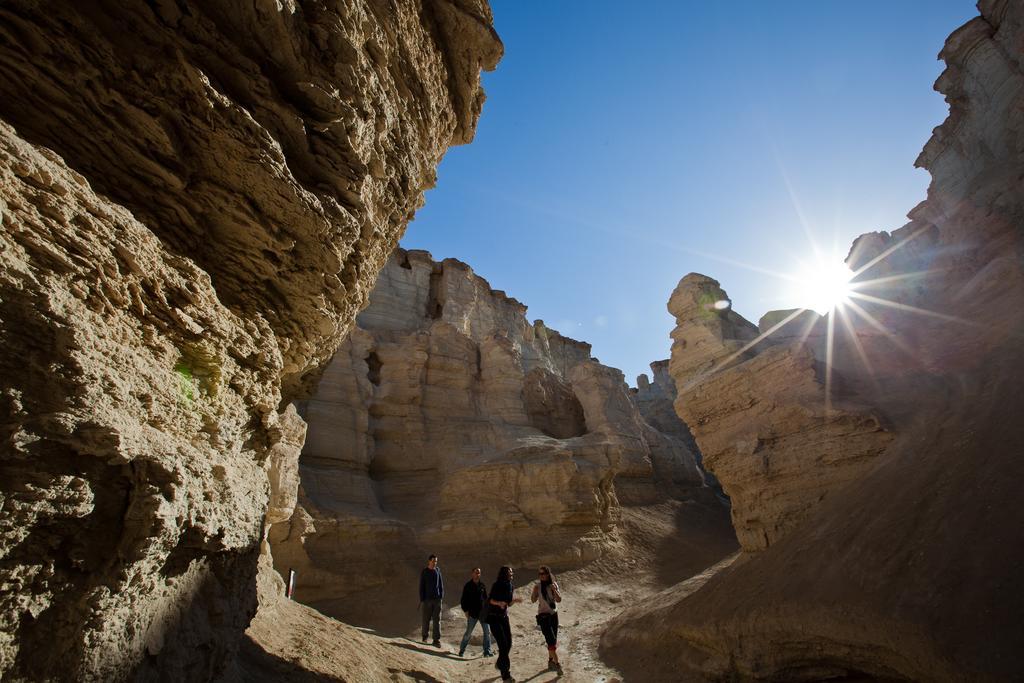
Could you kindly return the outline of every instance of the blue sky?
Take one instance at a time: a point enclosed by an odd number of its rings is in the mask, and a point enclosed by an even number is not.
[[[771,273],[793,273],[814,259],[811,238],[828,260],[841,262],[857,234],[901,227],[909,210],[925,197],[929,176],[912,164],[933,129],[946,117],[947,107],[932,85],[944,66],[935,58],[948,34],[978,13],[967,0],[657,2],[637,3],[597,0],[490,0],[506,53],[496,71],[483,77],[488,96],[473,144],[451,149],[438,170],[438,182],[407,231],[401,246],[429,250],[437,260],[453,256],[529,307],[528,316],[593,345],[593,356],[624,371],[631,386],[651,361],[668,358],[673,320],[664,307],[679,279],[693,271],[719,279],[738,312],[754,322],[768,310],[813,305],[815,294]]]

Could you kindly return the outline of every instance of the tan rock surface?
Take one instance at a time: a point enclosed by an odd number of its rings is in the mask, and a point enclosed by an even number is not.
[[[226,682],[257,683],[332,681],[387,682],[402,680],[451,680],[452,669],[437,658],[428,656],[399,639],[385,639],[327,617],[302,604],[284,597],[284,580],[270,565],[269,557],[264,554],[261,558],[258,577],[259,610],[246,632],[238,658],[219,680]]]
[[[380,591],[382,600],[393,599],[397,581],[414,602],[416,574],[429,551],[443,556],[443,566],[489,562],[547,562],[561,567],[577,567],[598,557],[613,540],[622,505],[648,504],[669,498],[710,497],[690,450],[677,437],[657,431],[643,420],[619,371],[590,359],[590,345],[566,338],[539,322],[528,324],[524,305],[491,288],[466,265],[451,259],[436,263],[424,252],[398,250],[387,264],[353,332],[329,364],[315,393],[300,409],[311,427],[301,460],[302,494],[294,518],[270,530],[276,565],[283,574],[290,567],[300,572],[300,599],[336,616],[389,629],[407,628],[408,621],[371,608],[378,598],[362,599],[366,591]]]
[[[862,294],[896,302],[898,308],[865,298],[836,321],[834,360],[837,375],[890,423],[894,439],[870,467],[829,494],[771,546],[722,570],[696,592],[683,585],[664,593],[657,607],[637,610],[609,629],[601,649],[614,662],[616,653],[630,652],[627,675],[646,679],[817,680],[828,678],[1001,681],[1015,679],[1024,668],[1024,596],[1019,589],[1024,572],[1024,547],[1018,542],[1024,518],[1019,501],[1019,483],[1024,477],[1024,427],[1016,414],[1024,365],[1019,342],[1024,330],[1024,278],[1020,258],[1024,203],[1020,188],[1024,93],[1021,44],[1024,10],[1017,2],[982,1],[981,15],[951,34],[941,54],[948,67],[936,84],[950,103],[950,117],[934,133],[917,162],[933,174],[927,201],[912,210],[910,224],[892,233],[874,233],[858,238],[848,260],[852,268],[865,268],[859,280],[886,279],[862,286]],[[780,345],[720,375],[736,375],[785,351]],[[771,368],[763,368],[766,381],[748,380],[755,388],[771,381]]]
[[[449,145],[470,140],[482,100],[478,70],[492,67],[502,52],[483,2],[259,2],[251,3],[5,3],[0,9],[0,370],[5,446],[0,456],[0,674],[6,680],[206,679],[226,668],[256,607],[256,571],[264,522],[289,518],[294,498],[295,465],[304,425],[288,404],[314,376],[350,325],[380,268],[434,178],[434,168]]]
[[[512,607],[510,617],[513,635],[512,670],[517,679],[545,683],[588,683],[621,679],[621,672],[601,661],[596,650],[600,635],[626,607],[657,598],[659,590],[688,577],[690,585],[706,580],[709,572],[701,572],[736,550],[728,520],[717,503],[706,505],[692,501],[666,501],[650,506],[623,506],[614,544],[610,545],[601,560],[581,569],[556,574],[565,599],[559,606],[561,624],[559,654],[565,670],[561,673],[547,670],[545,642],[533,619],[536,608],[528,602]],[[442,645],[439,649],[419,641],[416,613],[408,599],[408,585],[392,584],[390,588],[406,597],[397,611],[406,624],[405,637],[386,635],[340,623],[296,602],[280,599],[281,578],[260,568],[261,608],[247,633],[236,677],[247,682],[349,680],[432,680],[473,683],[495,679],[494,658],[481,658],[482,637],[478,628],[464,658],[456,656],[466,620],[452,599],[442,613]],[[517,595],[527,597],[536,578],[535,566],[520,566],[516,568]],[[445,578],[459,588],[466,577],[448,565]],[[376,609],[385,609],[384,602],[376,601]]]
[[[728,302],[727,294],[711,278],[690,274],[682,280],[669,301],[669,310],[678,318],[669,370],[679,388],[675,409],[692,428],[703,456],[704,465],[718,478],[731,501],[733,522],[741,545],[748,551],[762,550],[784,536],[832,491],[865,473],[892,439],[877,413],[863,404],[841,383],[837,372],[826,372],[818,336],[805,342],[785,328],[800,321],[800,316],[767,314],[764,319],[783,332],[782,343],[751,343],[756,335],[741,347],[730,329],[743,330],[743,337],[753,334],[753,326],[728,308],[707,310],[688,303],[707,297]],[[704,365],[692,363],[693,339],[699,339]],[[716,343],[718,333],[727,335]]]
[[[642,374],[637,378],[637,387],[632,394],[633,399],[644,420],[656,430],[679,440],[691,451],[707,485],[718,494],[722,493],[718,481],[703,465],[703,457],[689,427],[677,414],[674,406],[678,393],[675,383],[669,372],[670,361],[666,360],[651,362],[652,377]]]
[[[809,341],[816,342],[816,338],[827,333],[827,317],[823,316],[812,310],[802,309],[789,309],[783,310],[769,311],[758,320],[758,329],[759,335],[765,335],[765,344],[780,344]]]

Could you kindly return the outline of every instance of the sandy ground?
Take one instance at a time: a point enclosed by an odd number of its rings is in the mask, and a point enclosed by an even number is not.
[[[669,502],[654,506],[624,509],[616,540],[601,560],[584,569],[557,574],[564,599],[560,606],[559,655],[563,665],[562,675],[547,669],[547,650],[541,633],[535,622],[536,606],[528,601],[537,568],[517,567],[517,596],[525,600],[509,609],[513,632],[512,673],[517,681],[610,682],[625,680],[621,672],[598,658],[598,642],[603,631],[623,610],[654,597],[663,589],[691,578],[695,588],[710,576],[716,563],[725,564],[737,548],[726,509],[712,509],[693,502]],[[479,625],[463,659],[456,654],[466,622],[454,598],[443,607],[441,648],[420,642],[417,606],[409,603],[409,630],[406,637],[387,637],[333,620],[300,603],[283,600],[261,611],[252,624],[240,660],[240,677],[249,681],[419,681],[492,682],[501,680],[494,666],[497,657],[482,657],[482,635]],[[462,577],[454,577],[450,583],[461,587]]]

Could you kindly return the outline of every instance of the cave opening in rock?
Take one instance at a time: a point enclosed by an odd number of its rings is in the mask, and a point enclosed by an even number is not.
[[[444,307],[443,294],[443,270],[439,263],[432,271],[430,275],[427,303],[427,316],[433,320],[441,319]]]
[[[371,351],[366,358],[365,361],[367,365],[367,378],[373,385],[378,386],[380,385],[382,363],[378,355],[373,351]]]
[[[523,400],[531,426],[552,437],[562,439],[578,437],[589,433],[583,408],[570,385],[555,374],[541,368],[536,368],[525,376],[522,392]]]

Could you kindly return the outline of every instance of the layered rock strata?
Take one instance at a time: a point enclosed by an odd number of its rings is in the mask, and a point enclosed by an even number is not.
[[[642,418],[619,371],[592,360],[589,345],[563,336],[539,322],[527,323],[524,305],[489,286],[466,265],[451,258],[436,264],[426,252],[397,250],[385,267],[357,326],[332,359],[313,397],[301,405],[310,430],[301,458],[302,497],[293,519],[272,529],[276,566],[300,571],[302,599],[359,622],[359,591],[388,583],[402,570],[402,583],[414,584],[417,567],[428,552],[439,552],[446,562],[549,562],[562,567],[577,566],[598,556],[613,535],[620,506],[708,494],[692,453],[677,435],[656,429]]]
[[[610,629],[602,644],[607,657],[628,650],[631,666],[651,677],[694,677],[739,680],[814,680],[859,677],[908,680],[1011,680],[1024,670],[1024,597],[1018,587],[1024,572],[1024,549],[1017,540],[1024,518],[1019,502],[1019,483],[1024,475],[1024,427],[1015,414],[1024,362],[1019,341],[1024,332],[1024,268],[1021,264],[1024,197],[1020,189],[1024,124],[1024,6],[998,0],[982,0],[979,16],[951,34],[940,55],[948,65],[936,84],[951,106],[948,119],[933,134],[917,162],[933,174],[927,200],[912,210],[909,224],[891,233],[868,233],[856,241],[847,262],[858,272],[858,297],[834,316],[832,358],[833,374],[885,421],[893,441],[854,477],[846,477],[760,552],[748,555],[698,589],[684,584],[666,593],[655,608],[636,610]],[[780,382],[770,361],[799,356],[797,341],[774,347],[698,383],[723,382],[730,376],[751,399]],[[737,406],[732,395],[724,392],[689,410],[721,423],[747,412],[769,427],[776,423],[755,400]],[[728,492],[739,465],[759,458],[726,449],[714,466]],[[816,435],[792,435],[784,457],[806,456]],[[692,423],[707,462],[716,446]],[[823,341],[801,345],[820,364]],[[770,468],[757,486],[773,487]]]
[[[362,306],[373,280],[435,176],[434,169],[448,146],[470,140],[482,100],[478,70],[493,67],[501,52],[485,2],[417,2],[93,3],[7,2],[0,9],[0,324],[4,448],[0,457],[0,676],[7,680],[118,680],[133,676],[199,681],[224,672],[256,607],[257,562],[265,523],[290,518],[304,425],[289,404],[316,375]]]
[[[893,435],[883,427],[882,419],[845,386],[837,371],[827,369],[821,335],[808,336],[820,316],[812,312],[765,315],[760,330],[731,310],[728,296],[716,280],[694,273],[683,278],[667,305],[676,320],[669,370],[679,389],[674,408],[692,428],[704,457],[704,465],[718,477],[731,501],[733,522],[742,547],[749,552],[765,549],[795,527],[832,491],[863,474],[885,450]],[[702,301],[726,302],[718,306],[705,306]]]
[[[652,375],[641,374],[637,378],[637,386],[632,392],[633,400],[642,416],[648,424],[662,432],[675,436],[684,442],[694,451],[699,461],[700,455],[696,450],[696,443],[687,425],[675,412],[674,403],[678,393],[675,385],[669,373],[669,360],[663,360],[650,363]]]
[[[651,377],[641,373],[637,378],[637,387],[631,391],[633,400],[645,421],[657,430],[681,441],[694,455],[696,464],[703,474],[705,483],[721,496],[722,492],[716,478],[703,466],[703,457],[689,427],[677,413],[674,406],[679,392],[669,372],[669,359],[652,362],[650,366],[652,373]]]

